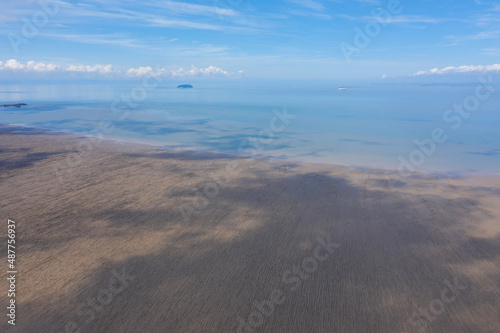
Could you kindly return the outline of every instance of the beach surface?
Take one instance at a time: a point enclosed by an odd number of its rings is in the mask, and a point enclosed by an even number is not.
[[[0,332],[411,332],[500,332],[500,177],[496,175],[468,175],[448,177],[420,174],[405,177],[387,170],[354,169],[342,166],[298,163],[186,151],[167,151],[152,146],[114,142],[15,126],[0,127],[0,168],[2,233],[7,236],[7,218],[16,221],[17,244],[16,326],[9,325],[4,313]],[[0,303],[6,314],[8,282],[2,279]],[[7,238],[3,236],[4,262],[7,271]]]

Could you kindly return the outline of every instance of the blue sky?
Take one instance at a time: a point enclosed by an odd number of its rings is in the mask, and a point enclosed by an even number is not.
[[[30,0],[0,0],[2,9],[0,16],[0,78],[10,78],[13,72],[22,77],[58,78],[62,76],[119,78],[140,76],[160,72],[175,76],[251,78],[345,79],[350,78],[371,80],[376,78],[407,77],[419,72],[419,76],[453,75],[457,72],[499,72],[500,54],[500,1],[466,0],[427,1],[423,0],[265,0],[152,1],[142,2],[127,0],[50,1],[42,2]]]

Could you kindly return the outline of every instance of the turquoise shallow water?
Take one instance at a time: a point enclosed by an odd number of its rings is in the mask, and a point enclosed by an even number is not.
[[[87,134],[101,134],[109,138],[152,142],[171,147],[283,158],[358,166],[394,169],[408,167],[427,172],[479,172],[498,173],[500,163],[500,87],[477,105],[467,118],[456,112],[447,112],[456,104],[460,105],[470,96],[474,97],[477,83],[458,86],[432,85],[352,85],[341,91],[338,84],[329,82],[253,82],[236,80],[223,82],[211,81],[189,82],[194,84],[195,89],[176,89],[177,85],[185,82],[164,81],[157,87],[145,87],[141,81],[120,83],[94,82],[76,84],[68,82],[58,84],[42,83],[0,83],[0,103],[26,102],[30,107],[1,109],[0,123],[17,124]],[[433,140],[432,132],[439,130],[439,140]],[[422,143],[420,149],[415,141]]]

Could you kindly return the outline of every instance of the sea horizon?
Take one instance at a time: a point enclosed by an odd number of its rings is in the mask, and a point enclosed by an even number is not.
[[[500,155],[500,139],[496,133],[500,120],[495,108],[500,102],[499,95],[494,95],[479,104],[476,111],[460,121],[449,111],[473,94],[479,82],[446,83],[406,82],[376,82],[369,84],[354,82],[344,85],[336,81],[292,80],[234,80],[217,81],[191,80],[166,80],[145,87],[143,80],[118,82],[95,81],[72,83],[37,82],[15,83],[0,82],[0,104],[27,103],[27,108],[2,108],[2,123],[94,136],[118,141],[154,144],[169,149],[182,149],[294,161],[344,165],[353,167],[382,169],[450,174],[473,173],[496,173]],[[435,129],[442,130],[441,142],[434,142],[432,136]],[[193,83],[193,89],[178,89],[177,84]]]

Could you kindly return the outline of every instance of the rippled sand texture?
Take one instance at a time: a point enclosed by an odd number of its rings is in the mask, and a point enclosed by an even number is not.
[[[87,141],[82,138],[31,129],[4,127],[0,131],[0,169],[2,230],[5,236],[7,218],[16,220],[18,230],[18,315],[16,327],[7,326],[5,315],[0,328],[4,332],[227,332],[500,332],[500,183],[498,177],[482,175],[440,179],[426,174],[403,178],[389,171],[357,170],[337,166],[296,164],[187,152],[165,152],[152,147]],[[3,279],[0,304],[7,305],[6,283]]]

